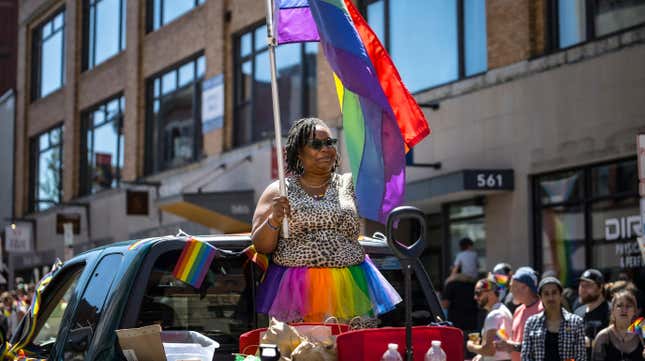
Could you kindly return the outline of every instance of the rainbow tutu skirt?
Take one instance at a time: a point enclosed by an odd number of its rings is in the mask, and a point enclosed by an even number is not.
[[[258,290],[257,299],[257,311],[271,316],[285,322],[299,321],[312,322],[323,322],[330,317],[335,317],[341,320],[350,320],[354,317],[359,316],[375,317],[391,310],[402,300],[397,292],[378,270],[367,255],[363,263],[349,267],[341,268],[286,267],[271,263],[263,281]]]

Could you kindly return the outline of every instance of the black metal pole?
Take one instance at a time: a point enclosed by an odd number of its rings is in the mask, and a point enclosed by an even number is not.
[[[411,265],[407,260],[404,265],[405,269],[404,271],[405,275],[405,314],[406,322],[405,320],[406,334],[406,361],[413,361],[413,357],[412,330],[412,318],[411,314],[412,310],[411,279]]]

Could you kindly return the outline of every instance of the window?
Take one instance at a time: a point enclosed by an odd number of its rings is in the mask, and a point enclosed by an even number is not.
[[[536,206],[534,211],[536,264],[540,265],[543,271],[551,270],[557,274],[563,283],[574,285],[580,273],[587,267],[597,268],[614,277],[623,270],[645,276],[645,265],[642,261],[636,238],[641,232],[641,223],[639,214],[637,168],[635,159],[629,159],[537,176],[534,180],[534,201]]]
[[[103,312],[108,293],[110,292],[111,286],[123,257],[121,254],[109,254],[101,259],[99,264],[96,267],[75,311],[74,321],[71,324],[64,350],[64,360],[84,360],[86,355],[87,349],[97,325]]]
[[[566,48],[583,42],[637,26],[645,24],[645,0],[551,0],[550,13],[549,17],[552,22],[550,40],[555,48]]]
[[[201,86],[206,67],[204,55],[200,55],[176,66],[154,77],[148,81],[148,93],[147,152],[147,173],[149,174],[188,164],[198,159],[201,154],[202,144],[201,119]]]
[[[47,358],[50,354],[52,346],[56,343],[61,326],[65,320],[67,307],[76,291],[76,287],[85,265],[76,265],[70,270],[56,276],[43,292],[41,308],[34,329],[34,336],[31,342],[24,349],[35,353],[39,358]],[[18,339],[25,339],[30,329],[29,323],[34,321],[26,316],[21,323],[19,329],[15,331],[19,334]]]
[[[483,72],[487,70],[486,19],[486,0],[365,0],[365,12],[368,22],[389,52],[407,87],[413,93]]]
[[[31,142],[31,151],[32,157],[31,161],[32,177],[31,207],[32,211],[43,211],[61,202],[62,194],[62,143],[63,128],[62,125],[36,136]]]
[[[255,272],[245,258],[215,258],[205,276],[201,288],[197,289],[176,279],[172,273],[181,253],[181,249],[163,253],[156,259],[149,276],[134,328],[157,323],[165,330],[190,330],[197,331],[219,342],[220,346],[216,351],[216,359],[228,359],[232,351],[237,353],[239,335],[251,329],[256,328],[253,297],[254,287]]]
[[[261,25],[235,37],[236,54],[235,61],[235,80],[234,145],[239,146],[271,138],[274,133],[271,83],[266,25]],[[316,113],[316,60],[318,43],[295,43],[282,45],[276,48],[277,76],[282,129],[286,135],[292,120]]]
[[[44,97],[62,87],[65,81],[64,70],[65,66],[64,45],[65,11],[61,10],[41,25],[34,29],[32,34],[33,38],[32,69],[32,99],[36,99]]]
[[[186,13],[192,9],[204,3],[207,0],[147,0],[147,6],[148,12],[147,16],[148,20],[148,26],[147,24],[148,31],[154,31],[160,28]]]
[[[125,0],[86,0],[84,3],[84,47],[83,70],[91,69],[124,49],[126,42],[126,5]]]
[[[119,185],[124,159],[124,139],[122,131],[125,101],[123,96],[118,96],[82,114],[83,133],[87,136],[81,138],[81,183],[81,194],[95,193],[104,189],[114,188]]]
[[[486,236],[484,214],[484,207],[481,199],[475,199],[463,202],[445,204],[444,214],[447,218],[449,239],[449,248],[448,265],[453,266],[456,255],[460,250],[459,244],[461,239],[465,238],[469,238],[474,242],[473,250],[478,254],[478,266],[479,272],[484,272],[488,269],[486,263]]]

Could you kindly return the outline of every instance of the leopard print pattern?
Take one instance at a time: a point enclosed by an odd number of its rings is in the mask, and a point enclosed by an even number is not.
[[[288,199],[291,207],[291,216],[289,220],[289,228],[290,236],[287,240],[281,236],[273,255],[273,262],[279,265],[290,267],[327,267],[340,268],[358,264],[364,261],[364,251],[358,240],[360,229],[359,220],[355,203],[355,196],[351,174],[338,175],[334,173],[322,199],[317,200],[302,189],[297,177],[288,177],[287,182]]]

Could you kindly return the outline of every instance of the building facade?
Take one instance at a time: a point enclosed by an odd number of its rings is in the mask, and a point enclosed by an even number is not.
[[[407,171],[406,201],[427,213],[429,247],[423,260],[436,283],[440,283],[457,251],[458,240],[466,235],[474,240],[482,272],[500,261],[555,271],[567,281],[586,266],[595,265],[611,273],[628,267],[635,276],[640,272],[631,217],[638,214],[635,163],[637,133],[645,131],[645,6],[641,1],[473,0],[367,0],[356,2],[392,56],[407,86],[422,106],[433,133],[413,150]],[[248,231],[255,202],[275,175],[269,65],[266,41],[265,3],[257,0],[81,0],[27,0],[20,3],[18,37],[15,203],[16,225],[33,233],[9,255],[10,267],[19,275],[86,248],[120,240],[185,231],[192,234]],[[294,119],[310,115],[325,119],[342,140],[343,129],[331,72],[317,43],[281,45],[277,50],[278,78],[283,129]],[[364,232],[382,231],[382,226],[365,221]]]

